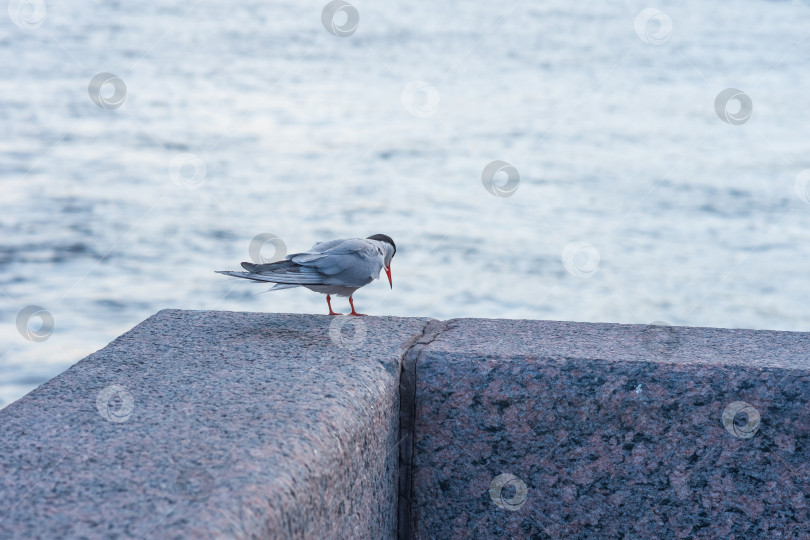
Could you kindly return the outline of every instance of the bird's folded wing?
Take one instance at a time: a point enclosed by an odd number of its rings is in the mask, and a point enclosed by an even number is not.
[[[299,265],[290,261],[280,261],[275,263],[263,264],[241,263],[247,272],[234,272],[224,271],[218,272],[226,275],[248,279],[256,281],[278,283],[295,285],[316,284],[323,284],[325,276],[316,269]]]
[[[228,275],[258,281],[297,285],[337,285],[361,287],[378,278],[383,265],[383,255],[374,244],[362,239],[350,239],[326,242],[314,245],[319,250],[288,255],[285,260],[267,264],[241,263],[246,272],[219,272]]]
[[[328,284],[349,284],[361,286],[378,277],[383,265],[383,259],[382,255],[375,245],[365,240],[359,239],[351,239],[342,242],[323,252],[308,252],[289,255],[288,259],[293,262],[306,267],[313,268],[326,277],[324,282]]]

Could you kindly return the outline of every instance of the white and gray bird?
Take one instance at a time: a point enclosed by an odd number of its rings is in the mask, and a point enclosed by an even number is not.
[[[331,295],[348,297],[351,308],[351,315],[364,315],[356,312],[353,303],[353,294],[360,288],[379,278],[381,270],[385,271],[392,289],[392,282],[390,264],[396,252],[396,247],[393,240],[385,234],[376,234],[364,239],[341,239],[317,243],[307,252],[286,255],[285,260],[265,264],[241,263],[246,272],[226,271],[215,271],[222,274],[262,282],[277,283],[268,291],[272,291],[301,286],[326,295],[330,315],[337,315],[331,308]]]

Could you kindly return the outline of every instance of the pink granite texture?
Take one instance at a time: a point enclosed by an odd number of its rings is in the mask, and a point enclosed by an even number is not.
[[[466,319],[449,321],[433,342],[421,350],[416,365],[416,406],[410,534],[419,539],[506,538],[725,538],[810,538],[810,334],[806,333],[556,322]],[[723,421],[723,412],[734,402],[746,402],[752,408],[731,410],[728,430]]]
[[[339,344],[329,334],[336,317],[164,310],[0,412],[0,539],[9,538],[497,538],[810,538],[810,333],[475,319],[442,322],[420,319],[362,317],[362,338],[350,332]]]
[[[168,310],[159,313],[0,412],[0,538],[392,538],[397,532],[399,376],[401,357],[422,331],[426,320],[365,317],[363,342],[335,343],[328,332],[336,317]],[[114,384],[126,390],[101,393]]]

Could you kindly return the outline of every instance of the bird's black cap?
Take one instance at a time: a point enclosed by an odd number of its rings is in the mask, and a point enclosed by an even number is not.
[[[392,238],[384,234],[377,234],[367,237],[367,239],[370,239],[388,243],[392,246],[394,250],[394,255],[396,252],[396,246]]]

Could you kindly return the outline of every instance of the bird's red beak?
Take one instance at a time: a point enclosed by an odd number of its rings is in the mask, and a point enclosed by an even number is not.
[[[391,275],[390,262],[389,265],[384,268],[385,271],[389,281],[390,286],[392,289],[392,279]]]

